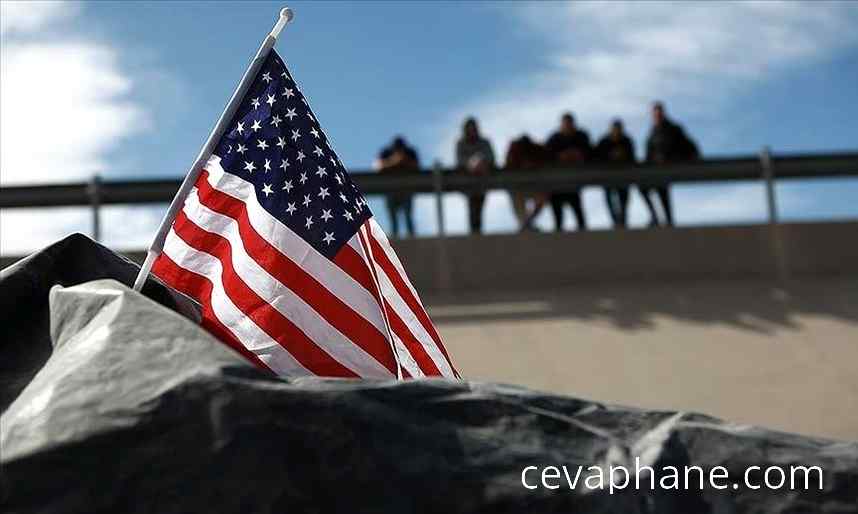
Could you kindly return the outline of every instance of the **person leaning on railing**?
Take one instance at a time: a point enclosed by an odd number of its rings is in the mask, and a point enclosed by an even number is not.
[[[398,173],[419,171],[419,160],[417,152],[407,144],[402,136],[397,136],[390,145],[380,152],[376,165],[380,173]],[[412,208],[412,197],[411,193],[397,192],[387,194],[387,205],[392,227],[392,235],[397,237],[399,232],[398,214],[401,210],[405,220],[405,224],[408,235],[413,237],[415,233]]]
[[[546,148],[551,157],[553,166],[571,168],[590,159],[592,152],[589,135],[583,130],[576,127],[575,120],[570,112],[562,115],[560,129],[552,134],[546,143]],[[563,211],[564,205],[569,204],[575,216],[579,230],[587,230],[587,223],[581,200],[580,189],[576,188],[568,190],[552,192],[550,199],[557,231],[562,231]]]
[[[685,162],[699,159],[699,151],[696,144],[687,135],[681,126],[675,123],[666,116],[664,105],[660,102],[654,102],[652,109],[653,124],[647,141],[646,154],[646,163],[656,165]],[[668,183],[660,186],[643,185],[639,186],[640,190],[651,216],[650,226],[659,226],[660,224],[655,207],[648,193],[656,192],[661,201],[667,226],[673,226],[674,222]]]
[[[618,118],[612,122],[610,130],[598,143],[594,152],[597,160],[610,166],[634,165],[635,161],[634,144],[632,140],[624,131],[622,120]],[[615,228],[623,228],[627,227],[627,209],[629,194],[629,187],[625,185],[611,185],[604,188],[606,203]]]
[[[517,139],[511,142],[506,155],[505,170],[513,172],[525,172],[543,169],[551,162],[550,157],[544,146],[537,144],[527,135],[523,135]],[[532,223],[547,201],[549,194],[542,192],[526,192],[516,191],[511,193],[514,212],[518,222],[520,230],[535,230]]]
[[[489,141],[480,135],[478,124],[475,118],[471,117],[465,120],[462,129],[463,133],[456,145],[456,169],[473,176],[486,177],[496,170],[495,154]],[[471,233],[476,234],[480,233],[482,229],[482,213],[485,197],[485,191],[468,193],[469,223]]]

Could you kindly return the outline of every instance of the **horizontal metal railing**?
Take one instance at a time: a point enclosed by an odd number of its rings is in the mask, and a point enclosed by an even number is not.
[[[457,172],[452,169],[438,169],[409,173],[383,174],[367,172],[352,172],[352,176],[365,194],[396,192],[426,193],[437,191],[439,184],[442,192],[459,191],[465,192],[495,189],[552,191],[594,185],[610,185],[715,182],[764,179],[764,169],[758,156],[726,159],[709,159],[691,163],[656,166],[644,164],[618,167],[603,164],[585,163],[570,169],[550,169],[521,172],[506,170],[484,177],[477,177]],[[17,208],[75,206],[89,206],[96,200],[101,205],[158,203],[171,201],[180,184],[180,179],[165,180],[119,180],[40,185],[19,185],[0,188],[0,208]],[[858,152],[820,155],[787,155],[770,157],[773,179],[805,179],[844,176],[858,176]]]
[[[404,193],[434,193],[437,223],[440,237],[444,236],[444,216],[441,195],[446,192],[473,192],[497,189],[520,191],[561,191],[590,186],[654,185],[670,183],[698,183],[761,180],[766,186],[769,222],[774,224],[778,221],[774,182],[781,179],[815,179],[850,176],[858,178],[858,152],[791,155],[773,155],[765,148],[756,156],[699,160],[694,162],[658,166],[646,164],[615,166],[603,163],[583,163],[572,168],[519,171],[515,170],[502,170],[487,176],[472,176],[453,169],[444,169],[438,164],[429,170],[410,173],[381,174],[370,172],[353,172],[352,176],[365,194]],[[180,179],[156,180],[118,180],[104,181],[95,176],[91,181],[65,184],[19,185],[0,188],[0,209],[72,206],[89,206],[92,211],[93,237],[98,240],[100,233],[100,208],[105,205],[166,203],[171,201],[181,183]]]

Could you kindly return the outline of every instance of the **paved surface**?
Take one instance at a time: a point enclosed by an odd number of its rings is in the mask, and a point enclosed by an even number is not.
[[[534,292],[462,294],[451,296],[429,296],[425,299],[458,368],[469,378],[514,383],[605,402],[650,408],[703,412],[732,421],[839,439],[858,440],[858,276],[843,278],[801,279],[779,288],[764,282],[732,281],[594,286]]]

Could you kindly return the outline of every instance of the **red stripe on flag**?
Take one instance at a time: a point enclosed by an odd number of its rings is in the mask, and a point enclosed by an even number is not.
[[[392,330],[402,341],[422,371],[427,375],[442,376],[442,374],[426,351],[424,345],[419,342],[393,308],[387,302],[387,312],[390,325]]]
[[[211,299],[213,288],[212,283],[207,278],[180,267],[166,255],[162,253],[155,262],[152,269],[153,273],[173,288],[195,299],[202,307],[202,315],[201,326],[230,347],[259,367],[266,370],[271,371],[269,367],[255,354],[240,343],[238,339],[231,333],[227,327],[220,322],[213,311]]]
[[[306,368],[314,374],[331,376],[358,377],[356,373],[343,365],[318,346],[295,325],[250,288],[246,284],[236,272],[232,262],[232,248],[228,240],[217,234],[207,232],[195,224],[181,211],[177,216],[173,228],[175,234],[193,248],[211,255],[221,262],[223,287],[232,302],[262,330],[286,349]]]
[[[377,288],[375,284],[369,267],[367,263],[350,244],[346,244],[341,249],[334,257],[333,262],[342,269],[372,295],[380,306],[381,302]]]
[[[433,340],[438,348],[442,353],[456,376],[458,376],[458,373],[453,366],[449,356],[433,324],[424,309],[413,295],[410,289],[405,283],[403,278],[390,260],[380,244],[371,233],[370,229],[368,238],[372,247],[372,256],[381,267],[390,280],[394,287],[410,309],[415,315],[423,327]]]
[[[208,172],[203,170],[197,183],[199,202],[211,210],[235,220],[246,252],[262,267],[276,279],[297,294],[312,308],[349,339],[353,341],[395,375],[396,369],[395,360],[386,337],[372,324],[352,309],[315,279],[256,232],[250,221],[245,203],[212,187],[208,181]]]

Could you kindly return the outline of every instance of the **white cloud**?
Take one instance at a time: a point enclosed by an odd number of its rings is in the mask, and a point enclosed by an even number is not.
[[[25,33],[32,32],[54,22],[67,18],[78,10],[79,6],[73,3],[54,1],[4,1],[0,5],[0,33],[3,37],[20,32]]]
[[[542,37],[554,51],[533,58],[544,63],[541,72],[520,77],[454,110],[438,125],[439,138],[436,152],[450,162],[460,120],[472,113],[479,118],[484,131],[491,136],[500,156],[513,138],[524,132],[543,138],[557,125],[560,113],[572,109],[581,124],[591,129],[591,137],[599,137],[614,116],[621,116],[640,147],[648,124],[648,107],[653,99],[662,99],[699,140],[704,152],[731,140],[738,121],[722,115],[737,91],[762,86],[787,68],[808,65],[858,41],[858,3],[760,2],[556,2],[505,3],[500,7],[514,29]],[[760,209],[747,207],[748,188],[728,187],[708,190],[706,199],[685,189],[674,193],[680,222],[704,222],[703,213],[734,219],[760,216]],[[608,226],[600,190],[587,190],[584,201],[594,226]],[[632,194],[631,220],[638,225],[649,220],[638,197]],[[486,217],[510,221],[502,201],[487,207]],[[763,142],[746,142],[750,153]],[[510,230],[513,225],[505,222],[502,229]]]
[[[51,30],[60,24],[73,20],[80,8],[75,3],[2,2],[2,46],[0,64],[0,185],[79,181],[109,171],[107,156],[124,139],[147,128],[148,116],[142,107],[130,99],[134,83],[119,67],[119,56],[113,47],[78,36],[62,36],[68,32]],[[64,209],[61,216],[57,211],[4,211],[0,220],[0,250],[5,254],[24,252],[44,245],[72,231],[89,231],[89,214],[80,209]]]

